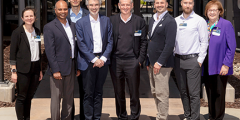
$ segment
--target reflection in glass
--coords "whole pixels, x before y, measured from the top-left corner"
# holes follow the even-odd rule
[[[240,10],[240,0],[238,0],[238,7]]]

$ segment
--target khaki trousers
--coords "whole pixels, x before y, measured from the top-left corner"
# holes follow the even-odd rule
[[[158,114],[157,115],[156,120],[167,120],[169,107],[169,80],[170,74],[172,70],[172,68],[161,68],[158,74],[154,74],[153,68],[154,67],[150,66],[148,71],[151,88],[151,91],[155,101]]]

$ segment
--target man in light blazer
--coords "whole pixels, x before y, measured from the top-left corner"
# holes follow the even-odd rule
[[[167,0],[155,0],[154,5],[155,8],[157,12],[153,15],[153,19],[152,17],[149,22],[148,43],[148,48],[147,53],[148,59],[146,63],[147,63],[147,67],[148,71],[152,94],[155,100],[156,105],[158,113],[156,119],[157,120],[167,120],[168,115],[169,103],[169,80],[170,74],[174,66],[174,62],[173,51],[175,43],[177,27],[175,19],[169,14],[167,10],[168,4]]]
[[[67,1],[71,4],[71,8],[68,9],[68,12],[67,19],[72,22],[75,23],[80,19],[83,17],[88,15],[89,13],[89,11],[81,7],[80,4],[83,1],[81,0],[69,0]],[[84,117],[83,100],[84,96],[83,85],[82,81],[82,77],[81,75],[77,77],[78,81],[79,88],[80,104],[80,119],[85,119]],[[80,60],[80,56],[79,51],[77,46],[76,48],[78,53],[76,54],[78,54],[77,59],[78,63]],[[75,111],[73,108],[73,116],[75,112]],[[74,105],[73,106],[74,108]]]
[[[80,52],[80,59],[78,69],[80,69],[82,77],[84,93],[83,105],[84,109],[85,120],[100,120],[101,117],[102,103],[103,86],[107,76],[108,70],[108,66],[110,63],[110,53],[111,55],[113,41],[112,40],[112,26],[110,22],[110,19],[104,16],[99,15],[99,11],[101,3],[101,0],[86,0],[86,4],[90,12],[90,14],[84,17],[77,21],[76,26],[77,42]]]
[[[131,13],[131,11],[133,8],[133,0],[120,0],[118,4],[120,9],[121,13],[110,17],[110,19],[113,25],[113,51],[111,56],[111,60],[110,71],[113,84],[115,93],[116,112],[118,119],[127,119],[126,103],[125,96],[125,80],[129,86],[130,96],[131,120],[135,120],[139,119],[141,111],[141,107],[139,97],[140,73],[140,67],[145,59],[146,53],[146,49],[147,45],[145,20],[138,16]]]
[[[68,9],[66,1],[57,1],[55,11],[57,17],[52,21],[44,26],[44,41],[45,49],[48,61],[48,67],[47,74],[50,75],[50,79],[51,101],[51,120],[58,120],[62,119],[67,120],[71,120],[72,118],[73,100],[74,82],[76,70],[75,68],[76,64],[76,55],[75,42],[74,37],[76,32],[75,28],[75,24],[67,20]],[[63,97],[61,117],[60,116],[60,107],[61,97]],[[77,71],[77,77],[80,73],[80,71]]]

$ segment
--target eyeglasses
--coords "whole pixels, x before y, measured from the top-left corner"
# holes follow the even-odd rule
[[[209,9],[208,12],[211,13],[211,12],[215,13],[219,10],[217,9]]]

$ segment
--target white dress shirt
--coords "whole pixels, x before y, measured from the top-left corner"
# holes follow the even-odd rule
[[[61,23],[68,37],[69,41],[71,45],[72,54],[72,58],[74,58],[74,44],[75,40],[74,42],[74,37],[72,33],[72,31],[67,19],[66,18],[67,22],[66,25],[65,25]]]
[[[93,44],[94,48],[93,49],[93,53],[101,53],[102,51],[102,41],[101,30],[100,23],[99,14],[97,20],[96,20],[90,15],[89,15],[90,19],[91,28],[93,37]],[[107,60],[107,58],[103,56],[102,55],[100,59],[104,61],[105,63]],[[94,63],[95,63],[95,62],[98,58],[96,57],[90,62]]]
[[[31,33],[27,32],[25,29],[24,27],[24,29],[26,34],[29,42],[31,55],[31,60],[32,62],[37,61],[40,59],[39,56],[40,52],[39,54],[39,42],[34,39],[35,35],[36,37],[35,28],[34,31]]]
[[[167,10],[158,16],[158,13],[155,13],[153,16],[154,21],[151,34],[151,37],[153,33],[155,29],[155,28],[160,21],[165,15],[168,11]],[[157,19],[157,17],[158,17],[158,18]]]
[[[132,15],[132,13],[126,21],[125,22],[121,16],[121,15],[120,13],[120,18],[125,24],[131,20]]]
[[[177,32],[175,46],[175,54],[183,55],[194,54],[198,54],[199,56],[197,60],[199,63],[203,63],[204,60],[207,53],[208,43],[208,30],[206,21],[203,18],[196,14],[195,13],[193,10],[189,17],[185,19],[183,16],[183,14],[175,18],[177,25]],[[180,26],[181,23],[183,23],[188,26],[184,27]]]

